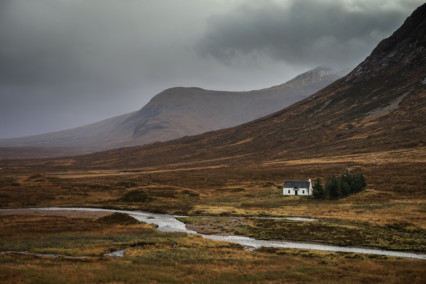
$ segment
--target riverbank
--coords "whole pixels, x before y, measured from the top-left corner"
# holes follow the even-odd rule
[[[210,283],[279,282],[316,283],[344,282],[361,283],[372,282],[391,283],[396,281],[400,283],[422,283],[426,276],[424,269],[424,260],[367,254],[334,252],[315,250],[265,247],[253,250],[246,250],[242,245],[221,241],[214,241],[198,235],[179,232],[163,232],[148,224],[130,224],[124,219],[113,223],[100,217],[28,216],[7,215],[0,217],[0,250],[21,250],[39,254],[55,254],[60,256],[54,258],[25,254],[0,254],[0,268],[1,282],[10,283],[38,282],[45,283],[122,283],[153,282]],[[103,254],[126,248],[124,257],[108,257]],[[89,256],[84,258],[70,258],[65,256]]]
[[[80,212],[79,216],[83,216],[87,212],[89,217],[93,217],[100,213],[105,214],[115,213],[126,214],[142,222],[155,225],[158,230],[166,232],[180,232],[192,234],[200,233],[205,237],[210,239],[236,243],[248,247],[258,248],[263,247],[288,248],[313,249],[317,250],[362,253],[400,257],[426,259],[426,254],[418,254],[406,252],[386,250],[382,250],[377,248],[367,248],[351,247],[344,243],[345,247],[341,247],[337,246],[333,243],[327,243],[323,239],[323,244],[319,243],[318,237],[328,237],[327,240],[339,241],[342,238],[336,239],[327,236],[335,236],[332,230],[335,226],[310,219],[302,221],[288,220],[285,218],[251,218],[187,217],[176,217],[171,215],[136,211],[130,211],[96,208],[63,208],[52,207],[48,208],[8,209],[0,209],[0,214],[10,215],[19,212],[25,212],[31,215],[38,211],[42,211],[41,216],[51,215],[52,216],[68,216],[77,215],[76,212]],[[213,224],[216,229],[218,229],[217,220],[223,220],[220,224],[224,224],[225,219],[228,226],[220,226],[220,231],[216,231],[216,234],[197,231],[197,228]],[[420,235],[413,235],[412,240],[418,239],[419,244],[416,243],[416,248],[423,248],[424,238]],[[298,235],[305,239],[295,239],[300,242],[293,242],[285,238],[289,236],[286,232],[291,232],[293,238]],[[187,228],[181,221],[198,225]],[[301,235],[300,228],[304,228],[305,232],[312,230],[312,232]],[[254,232],[261,238],[251,237],[246,236]],[[252,227],[247,224],[257,224],[258,227]],[[376,236],[377,232],[372,232],[370,236]],[[308,243],[313,237],[316,242]],[[412,248],[415,246],[406,246],[406,248]],[[287,230],[283,234],[283,227]],[[363,239],[363,246],[365,246],[365,239]],[[392,237],[398,239],[399,235]],[[199,221],[204,221],[204,224],[200,223]],[[379,240],[382,235],[378,235]],[[348,235],[351,236],[349,231]]]
[[[187,228],[196,232],[207,235],[244,236],[256,239],[265,240],[281,240],[343,246],[361,247],[379,249],[404,251],[426,253],[426,230],[420,229],[413,230],[402,227],[385,226],[375,225],[364,222],[354,222],[336,219],[305,219],[285,218],[239,217],[202,216],[178,217],[178,219],[185,223]]]

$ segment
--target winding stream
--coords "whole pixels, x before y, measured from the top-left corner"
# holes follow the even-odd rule
[[[351,247],[344,247],[332,245],[309,243],[271,240],[257,240],[252,238],[240,236],[231,236],[207,235],[199,234],[205,238],[213,240],[235,243],[254,249],[262,247],[287,248],[300,249],[353,253],[368,254],[408,258],[412,258],[426,260],[426,254],[422,254],[387,250]],[[158,230],[168,232],[183,232],[193,234],[198,234],[197,232],[186,229],[185,224],[176,219],[174,215],[153,213],[138,211],[132,211],[96,208],[73,208],[51,207],[45,208],[37,208],[19,209],[22,210],[64,210],[87,211],[101,212],[124,213],[129,215],[140,221],[150,224],[156,224]],[[304,221],[316,221],[315,219],[303,218],[283,218],[281,219],[286,219]],[[107,255],[111,256],[121,256],[124,254],[124,250],[121,250]],[[0,209],[1,210],[14,210],[12,209]],[[263,217],[264,220],[270,217]]]

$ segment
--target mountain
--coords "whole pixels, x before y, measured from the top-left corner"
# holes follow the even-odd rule
[[[425,152],[426,139],[426,4],[415,10],[402,26],[389,37],[380,42],[370,55],[349,74],[309,97],[282,110],[248,123],[235,127],[162,143],[157,143],[140,147],[126,148],[77,157],[71,161],[75,168],[130,168],[159,166],[164,167],[176,164],[192,167],[199,165],[245,165],[249,163],[255,164],[267,161],[283,161],[293,159],[319,157],[403,149],[419,149],[420,153]]]
[[[31,150],[40,155],[48,156],[51,148],[50,155],[62,155],[68,152],[67,154],[86,153],[128,146],[141,145],[159,141],[165,141],[177,138],[235,126],[258,118],[274,112],[305,98],[343,76],[343,72],[335,72],[328,68],[319,67],[300,75],[284,84],[265,89],[246,92],[232,92],[204,90],[199,88],[172,88],[164,91],[152,98],[150,102],[138,111],[108,119],[100,122],[69,130],[21,138],[0,140],[0,147],[25,147],[16,149],[13,153],[3,148],[3,157],[9,158],[20,151],[27,153],[22,157],[31,157]],[[46,151],[36,151],[42,148]]]

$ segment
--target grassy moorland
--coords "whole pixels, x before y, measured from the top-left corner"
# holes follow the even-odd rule
[[[205,233],[221,233],[245,235],[265,239],[283,239],[381,248],[425,252],[426,208],[425,184],[426,176],[424,151],[420,149],[346,156],[284,161],[271,161],[243,167],[226,163],[214,167],[190,164],[172,165],[166,168],[148,168],[97,170],[64,170],[48,164],[35,167],[16,164],[2,165],[0,180],[0,208],[57,206],[83,206],[141,210],[191,215],[186,221],[193,229]],[[162,233],[145,224],[124,224],[93,218],[70,216],[15,216],[0,216],[0,243],[2,251],[16,250],[74,256],[89,256],[85,259],[49,258],[28,255],[0,254],[0,282],[20,283],[33,282],[53,283],[70,282],[139,282],[141,278],[147,282],[284,282],[420,282],[425,280],[424,261],[364,255],[283,249],[263,249],[248,251],[236,245],[206,240],[196,236],[179,233]],[[348,168],[363,172],[369,184],[366,191],[335,201],[283,196],[279,187],[284,179],[325,178],[330,175],[343,173]],[[284,220],[253,220],[247,216],[295,216],[317,218],[318,222],[300,222]],[[104,257],[105,252],[129,247],[124,258]]]
[[[318,242],[344,246],[367,246],[393,250],[404,250],[426,252],[426,241],[424,237],[426,234],[426,230],[422,229],[407,229],[403,227],[393,226],[379,226],[361,222],[352,222],[335,219],[327,219],[310,222],[293,220],[260,218],[228,217],[208,217],[198,216],[196,217],[178,217],[182,222],[186,223],[188,228],[203,234],[216,234],[239,235],[248,236],[256,239],[273,240],[285,240],[305,242]]]
[[[24,250],[36,253],[50,253],[62,255],[87,256],[87,258],[48,257],[16,254],[0,254],[0,282],[5,283],[136,283],[145,282],[225,283],[268,282],[314,282],[318,283],[341,282],[349,283],[382,282],[390,283],[397,282],[421,283],[426,276],[424,269],[424,261],[386,257],[351,254],[321,252],[289,249],[261,249],[254,251],[248,251],[237,245],[207,240],[195,235],[187,235],[183,233],[170,233],[158,232],[151,225],[133,223],[121,216],[112,217],[85,218],[54,216],[1,216],[0,221],[1,231],[0,246],[2,250],[9,249]],[[103,256],[107,251],[128,247],[124,257],[118,258]]]
[[[35,172],[33,168],[21,166],[3,167],[0,177],[0,207],[7,208],[15,207],[72,206],[107,207],[193,215],[229,215],[248,216],[257,215],[313,217],[322,219],[328,218],[414,229],[418,228],[426,229],[426,195],[425,186],[426,174],[425,149],[409,150],[322,158],[285,161],[271,161],[260,164],[243,166],[227,164],[211,168],[200,165],[175,165],[165,169],[159,168],[141,168],[126,170],[94,170],[88,171],[66,170],[59,171],[55,166],[38,167],[39,171]],[[293,197],[282,197],[280,187],[285,179],[325,178],[333,174],[339,175],[349,167],[354,172],[363,172],[368,182],[367,191],[335,201]]]
[[[0,160],[0,208],[58,206],[83,206],[141,210],[191,215],[185,221],[197,231],[246,235],[266,239],[287,239],[359,246],[375,246],[390,249],[425,251],[426,209],[426,131],[425,44],[425,4],[413,13],[393,35],[382,41],[354,71],[311,96],[287,108],[243,125],[161,143],[118,149],[86,155],[53,159]],[[56,258],[30,254],[0,253],[0,283],[120,283],[163,282],[200,283],[254,282],[337,283],[426,283],[425,261],[366,255],[287,249],[260,249],[250,252],[240,246],[203,239],[199,236],[180,233],[162,233],[145,224],[136,224],[122,215],[85,218],[74,216],[15,216],[0,217],[0,250],[23,250],[35,253],[49,253],[62,255]],[[335,201],[282,196],[279,187],[285,180],[326,178],[349,170],[353,173],[363,172],[368,184],[366,191]],[[248,219],[252,216],[295,216],[317,218],[317,222],[293,222],[286,220]],[[107,252],[127,247],[123,258],[103,256]],[[65,258],[69,255],[88,258]]]

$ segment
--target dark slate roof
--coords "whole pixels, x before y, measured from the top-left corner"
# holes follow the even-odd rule
[[[284,187],[287,188],[309,188],[309,181],[307,180],[286,180],[284,183]]]

